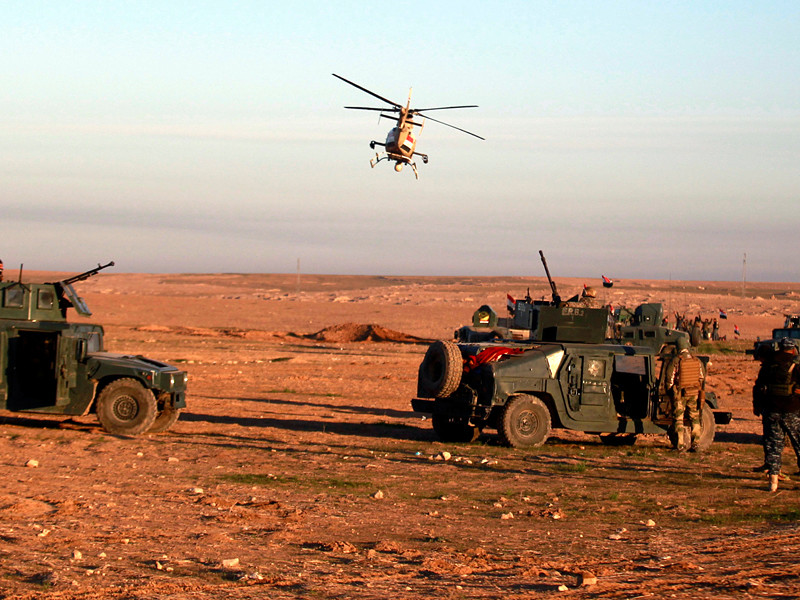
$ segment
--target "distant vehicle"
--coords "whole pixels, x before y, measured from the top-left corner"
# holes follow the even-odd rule
[[[374,149],[376,145],[385,147],[385,155],[378,154],[370,162],[372,168],[382,160],[395,161],[395,171],[400,172],[406,164],[411,166],[418,179],[418,173],[413,157],[420,156],[423,162],[427,164],[429,156],[415,151],[417,140],[413,131],[414,126],[420,126],[420,135],[424,124],[424,119],[430,120],[452,128],[482,140],[484,138],[468,131],[438,120],[422,113],[437,110],[445,110],[467,108],[476,108],[476,105],[447,106],[417,109],[410,107],[411,90],[405,106],[385,98],[363,87],[334,73],[333,76],[390,105],[389,107],[368,107],[346,106],[345,109],[376,111],[380,113],[380,117],[396,120],[396,124],[390,131],[384,143],[370,141],[370,148]],[[424,117],[421,123],[412,120],[418,116]],[[385,112],[396,113],[397,116],[382,114]]]
[[[800,315],[790,314],[784,315],[784,322],[783,326],[772,330],[772,338],[767,340],[759,340],[754,343],[753,349],[747,350],[747,354],[753,355],[756,360],[763,360],[776,350],[781,339],[788,338],[800,341]]]
[[[187,373],[169,365],[138,355],[115,354],[105,351],[102,326],[66,322],[67,309],[72,308],[85,317],[92,315],[83,299],[76,294],[73,285],[115,264],[111,262],[81,274],[53,283],[22,283],[21,272],[19,281],[0,281],[0,408],[11,411],[68,415],[96,414],[101,425],[108,433],[133,435],[166,431],[177,421],[181,409],[186,406]]]
[[[663,313],[661,304],[646,304],[637,308],[630,324],[619,329],[620,338],[610,322],[608,308],[589,308],[561,301],[548,271],[553,301],[516,300],[513,315],[503,325],[485,304],[476,311],[472,326],[456,331],[457,341],[436,341],[428,349],[419,369],[417,397],[411,401],[414,411],[432,414],[432,427],[443,442],[471,442],[486,428],[496,429],[503,444],[515,447],[535,447],[544,444],[554,427],[599,434],[602,441],[609,444],[633,444],[639,434],[666,433],[670,427],[672,402],[664,383],[664,373],[670,357],[676,352],[676,340],[688,334],[660,326]],[[719,411],[715,394],[701,392],[702,449],[712,444],[717,423],[730,422],[730,413]],[[707,366],[709,357],[700,357]]]

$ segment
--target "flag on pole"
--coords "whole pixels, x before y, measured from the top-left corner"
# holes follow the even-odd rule
[[[513,315],[515,312],[515,300],[511,295],[507,293],[507,309],[509,313]]]
[[[613,281],[609,278],[604,275],[602,275],[602,283],[603,287],[610,288],[613,286]]]
[[[734,324],[734,335],[739,336],[740,334],[740,332],[738,326]]]
[[[719,318],[722,319],[726,319],[728,318],[726,312],[722,309],[720,307],[719,312]]]

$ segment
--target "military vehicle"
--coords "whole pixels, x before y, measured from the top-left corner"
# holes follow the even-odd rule
[[[676,340],[688,334],[661,326],[663,311],[660,304],[643,304],[635,310],[629,325],[614,328],[608,307],[594,308],[573,301],[562,302],[542,256],[553,293],[552,301],[515,300],[512,317],[502,321],[486,304],[476,311],[472,326],[456,330],[456,341],[436,341],[429,347],[419,369],[417,397],[411,401],[414,411],[432,414],[432,427],[443,442],[473,442],[484,428],[495,428],[504,444],[515,447],[533,447],[543,445],[554,427],[599,434],[604,444],[632,444],[639,434],[665,433],[670,429],[672,401],[664,384],[664,373],[670,357],[676,353]],[[730,422],[730,413],[713,412],[718,406],[715,394],[702,392],[702,425],[701,450],[713,442],[716,424]],[[708,357],[700,357],[708,367]]]
[[[753,349],[745,351],[748,355],[753,355],[756,360],[762,360],[771,355],[771,353],[777,350],[779,341],[784,338],[788,338],[796,340],[800,343],[800,315],[786,314],[783,326],[772,330],[772,338],[767,340],[757,340],[754,344]]]
[[[187,373],[169,365],[145,357],[105,352],[103,339],[104,331],[100,325],[67,322],[67,310],[72,307],[82,316],[92,315],[86,304],[76,293],[73,284],[88,278],[115,263],[111,262],[81,274],[52,283],[23,283],[21,273],[18,281],[0,281],[0,410],[77,416],[95,413],[102,427],[110,433],[132,435],[166,431],[176,422],[185,403]]]

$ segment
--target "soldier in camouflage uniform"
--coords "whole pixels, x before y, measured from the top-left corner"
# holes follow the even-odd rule
[[[753,391],[753,413],[762,417],[765,460],[769,476],[769,489],[772,493],[777,490],[781,467],[781,457],[785,441],[785,435],[789,437],[800,467],[800,367],[798,367],[798,350],[795,340],[784,338],[778,343],[778,349],[764,356]]]
[[[584,288],[581,293],[580,302],[585,306],[589,308],[593,308],[597,307],[597,296],[596,292],[593,287],[588,287],[584,286]]]
[[[671,438],[673,442],[673,448],[681,451],[686,449],[686,440],[684,440],[684,414],[687,413],[691,423],[691,440],[690,451],[695,452],[699,450],[699,441],[701,433],[700,396],[706,374],[704,366],[700,359],[692,355],[689,350],[689,341],[684,337],[679,337],[676,342],[678,353],[672,357],[666,368],[665,377],[665,388],[671,395],[673,402],[672,412],[673,422],[671,428]]]

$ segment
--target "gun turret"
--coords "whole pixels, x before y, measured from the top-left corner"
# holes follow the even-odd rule
[[[557,291],[556,285],[551,276],[549,270],[543,251],[539,250],[540,257],[543,264],[548,281],[549,282],[552,294],[552,301],[555,306],[559,306],[561,299]]]
[[[89,270],[80,274],[70,277],[59,282],[63,285],[70,285],[76,282],[82,281],[87,279],[97,274],[102,270],[115,265],[114,261],[110,261],[110,262],[104,265],[100,265],[99,262],[97,267]]]

